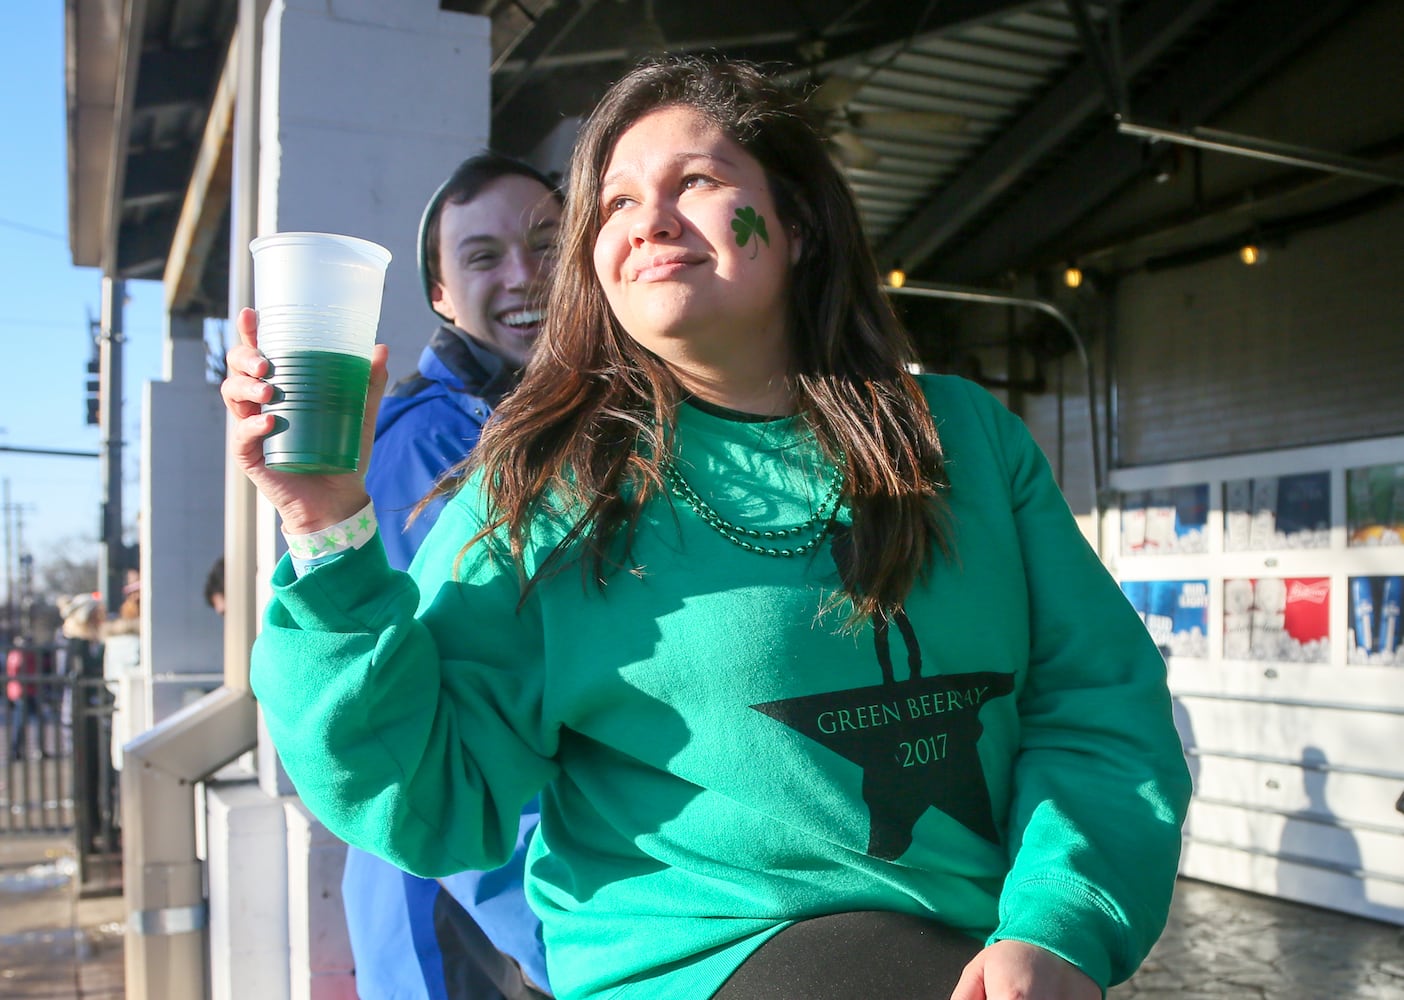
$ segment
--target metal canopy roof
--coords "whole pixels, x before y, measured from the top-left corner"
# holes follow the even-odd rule
[[[1193,220],[1228,213],[1266,185],[1279,194],[1303,187],[1312,171],[1262,163],[1223,170],[1200,155],[1119,133],[1112,109],[1119,85],[1132,115],[1183,129],[1212,123],[1244,102],[1270,100],[1287,72],[1342,35],[1358,50],[1363,80],[1375,79],[1381,65],[1404,66],[1404,5],[1391,0],[1044,0],[1035,3],[1004,0],[718,0],[705,6],[657,0],[443,0],[441,7],[491,17],[493,64],[492,143],[506,152],[528,155],[565,119],[582,114],[639,55],[659,49],[719,52],[763,62],[808,86],[854,191],[880,264],[936,281],[980,282],[1057,260],[1097,254],[1118,267],[1149,254],[1175,252],[1206,236]],[[161,278],[174,242],[182,205],[202,166],[197,160],[236,20],[237,0],[68,0],[70,240],[75,262],[127,278]],[[1365,100],[1346,82],[1316,96],[1299,132],[1274,137],[1331,152],[1396,164],[1404,132],[1404,102]],[[206,235],[176,306],[214,316],[225,311],[228,240]],[[1361,196],[1363,182],[1313,185],[1315,211]],[[1188,160],[1195,179],[1155,186]],[[225,212],[203,226],[228,226]],[[1272,120],[1297,125],[1285,110]]]

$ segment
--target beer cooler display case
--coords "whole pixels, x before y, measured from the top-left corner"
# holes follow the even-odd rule
[[[1404,790],[1404,636],[1400,620],[1404,570],[1404,437],[1114,470],[1108,478],[1118,502],[1104,524],[1103,555],[1166,658],[1176,720],[1196,786],[1185,830],[1181,871],[1186,876],[1404,925],[1404,815],[1395,808]]]

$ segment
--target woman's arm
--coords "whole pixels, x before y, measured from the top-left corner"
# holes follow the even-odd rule
[[[1012,512],[1021,545],[1028,598],[1030,643],[1028,678],[1019,703],[1021,734],[1006,835],[1012,862],[1000,899],[1000,922],[990,941],[1018,941],[1038,946],[1071,963],[1103,987],[1129,977],[1163,930],[1178,865],[1181,827],[1190,794],[1188,773],[1172,717],[1164,662],[1141,621],[1078,528],[1042,454],[1021,421],[982,392],[992,437],[1008,471]]]
[[[426,591],[421,619],[415,616],[421,600],[414,581],[389,567],[378,539],[297,577],[286,559],[274,575],[274,597],[255,647],[251,679],[275,744],[298,791],[315,815],[340,837],[423,877],[498,866],[511,855],[521,808],[554,773],[553,749],[540,734],[540,641],[529,613],[515,614],[515,577],[485,572],[471,582],[435,577],[431,568],[418,570]],[[447,540],[463,529],[460,515],[441,519],[429,539]]]
[[[420,874],[434,875],[501,864],[511,853],[521,808],[555,771],[541,737],[520,735],[533,723],[531,677],[540,677],[539,645],[516,610],[515,574],[486,571],[471,583],[459,583],[444,561],[421,574],[427,624],[416,619],[420,593],[410,578],[389,568],[379,537],[298,574],[285,556],[273,575],[274,596],[252,653],[251,681],[276,746],[299,792],[317,817],[339,836]],[[369,462],[375,417],[386,380],[384,346],[375,348],[361,439],[360,472],[337,475],[282,474],[265,466],[261,446],[274,421],[261,410],[271,397],[267,360],[258,350],[256,313],[245,308],[236,319],[240,342],[230,351],[222,395],[231,417],[231,448],[237,464],[278,511],[286,534],[322,532],[366,506],[364,472]],[[476,531],[460,513],[440,535],[441,548],[456,550]]]

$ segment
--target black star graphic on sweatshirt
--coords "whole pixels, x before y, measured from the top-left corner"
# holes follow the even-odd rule
[[[929,677],[913,676],[906,681],[790,698],[751,706],[856,764],[863,770],[862,797],[870,813],[869,856],[895,861],[910,846],[916,821],[932,806],[994,844],[1001,841],[976,743],[983,731],[978,711],[991,699],[1012,693],[1013,675],[993,671]]]

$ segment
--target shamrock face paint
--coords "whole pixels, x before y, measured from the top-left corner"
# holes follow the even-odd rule
[[[779,220],[766,172],[757,160],[706,117],[687,107],[673,106],[644,115],[617,139],[601,175],[598,209],[601,221],[593,252],[594,270],[617,323],[630,337],[681,370],[722,370],[739,369],[754,383],[781,385],[788,370],[790,275],[796,245]]]
[[[756,240],[752,249],[751,260],[756,258],[761,240],[769,247],[770,241],[764,216],[758,214],[754,208],[750,205],[736,209],[731,225],[734,231],[737,245],[743,248],[754,236]]]

